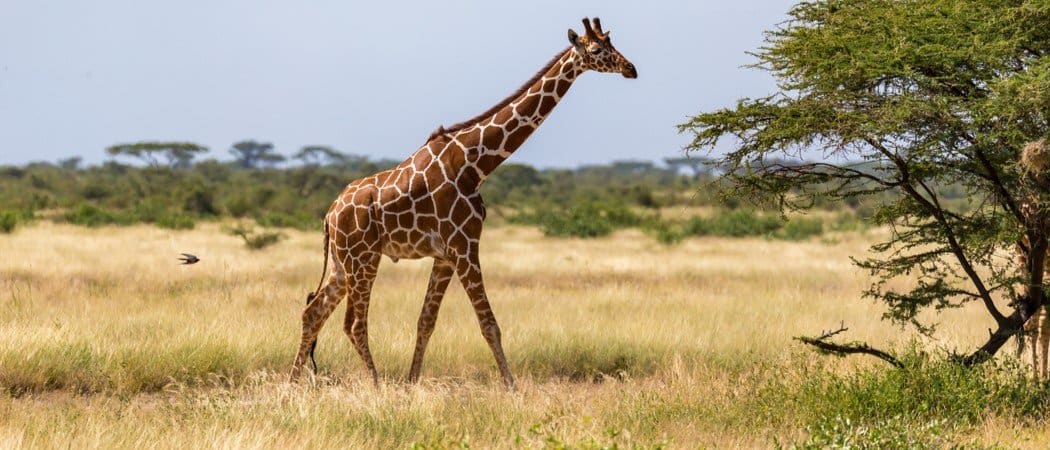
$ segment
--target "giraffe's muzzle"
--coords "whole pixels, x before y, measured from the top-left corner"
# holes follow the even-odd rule
[[[625,68],[625,69],[622,73],[625,78],[632,79],[636,79],[638,77],[636,68],[632,63],[628,63]]]

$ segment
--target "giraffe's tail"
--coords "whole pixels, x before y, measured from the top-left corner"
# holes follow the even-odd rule
[[[324,225],[324,238],[323,236],[324,259],[321,279],[316,289],[307,295],[306,304],[309,305],[316,298],[324,284],[325,278],[327,274],[327,267],[329,259],[329,249],[330,245],[329,241],[330,235],[326,218]],[[309,354],[315,375],[317,372],[317,364],[314,355],[317,343],[317,337],[311,344]]]

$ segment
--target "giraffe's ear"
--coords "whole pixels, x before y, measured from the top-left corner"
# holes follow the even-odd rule
[[[578,35],[572,28],[568,29],[568,39],[570,43],[574,46],[578,46],[578,40],[579,36]]]

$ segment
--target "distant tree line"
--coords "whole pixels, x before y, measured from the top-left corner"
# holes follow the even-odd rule
[[[262,226],[319,229],[324,212],[349,181],[395,166],[400,161],[349,154],[320,144],[303,147],[289,157],[277,152],[271,143],[247,140],[232,144],[228,151],[233,160],[201,159],[210,150],[190,142],[141,142],[112,145],[104,151],[113,158],[98,166],[84,166],[80,157],[15,166],[0,166],[0,216],[7,232],[18,222],[41,218],[86,225],[150,223],[169,228],[192,228],[197,221],[224,218],[252,219]],[[505,163],[483,184],[482,192],[492,215],[512,222],[539,226],[547,235],[592,237],[605,235],[619,228],[639,227],[667,244],[695,235],[747,236],[762,235],[794,239],[820,233],[825,227],[813,221],[786,224],[777,216],[775,205],[768,206],[769,214],[743,213],[708,219],[682,215],[684,207],[738,208],[747,200],[718,188],[718,177],[706,160],[698,158],[669,158],[661,165],[646,161],[623,161],[565,169],[540,169],[519,163]],[[876,200],[859,196],[842,201],[814,206],[843,211],[849,221],[869,214]],[[964,194],[949,185],[942,187],[947,199],[965,200]],[[878,170],[861,164],[856,170]]]
[[[328,206],[349,181],[392,167],[401,161],[349,154],[321,145],[304,146],[289,157],[277,152],[272,143],[246,140],[232,144],[228,151],[233,160],[206,159],[209,148],[190,142],[141,142],[117,144],[104,149],[111,159],[99,165],[84,166],[80,157],[66,158],[55,163],[39,162],[18,166],[0,166],[0,209],[21,217],[53,218],[88,225],[149,222],[176,228],[190,227],[195,220],[226,217],[251,218],[266,226],[317,227]],[[697,190],[698,182],[709,178],[701,168],[678,158],[663,168],[651,162],[624,161],[570,169],[538,169],[525,164],[505,163],[483,186],[483,196],[496,214],[522,210],[569,209],[581,204],[599,203],[654,210],[664,206],[715,204],[717,200]]]

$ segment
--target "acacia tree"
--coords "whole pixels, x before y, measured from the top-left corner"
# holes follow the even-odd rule
[[[1035,311],[1045,305],[1043,267],[1047,244],[1046,222],[1025,212],[1026,204],[1047,192],[1015,169],[1021,148],[1027,143],[1050,137],[1050,4],[1044,0],[818,0],[798,4],[789,11],[789,20],[766,34],[765,45],[755,52],[755,68],[768,71],[778,80],[779,92],[765,97],[740,99],[734,107],[701,113],[678,128],[694,136],[686,151],[709,151],[726,137],[733,149],[716,159],[726,194],[775,203],[785,211],[809,209],[819,197],[846,200],[874,194],[883,200],[870,220],[891,230],[890,238],[873,246],[871,256],[855,261],[877,279],[864,294],[886,304],[884,317],[932,335],[937,324],[919,320],[921,311],[956,308],[974,301],[982,304],[994,328],[986,343],[959,356],[966,365],[977,364],[993,356]],[[1023,235],[1031,245],[1027,267],[1018,275],[1011,252]],[[949,185],[964,189],[969,199],[962,204],[946,202],[940,190]],[[910,274],[919,276],[913,287],[901,289],[889,281]]]
[[[207,152],[208,148],[197,144],[186,142],[139,142],[127,144],[119,144],[108,147],[105,152],[113,156],[125,156],[137,158],[154,167],[159,166],[158,155],[166,160],[169,167],[179,169],[189,169],[192,165],[192,160],[199,154]]]
[[[264,142],[259,142],[252,140],[244,140],[233,144],[229,151],[234,155],[238,167],[246,169],[253,169],[268,166],[273,166],[286,160],[285,156],[276,152],[272,143]]]
[[[345,162],[353,157],[327,146],[317,145],[303,146],[296,154],[291,157],[294,159],[300,160],[304,166],[319,166],[329,164],[339,164]]]

